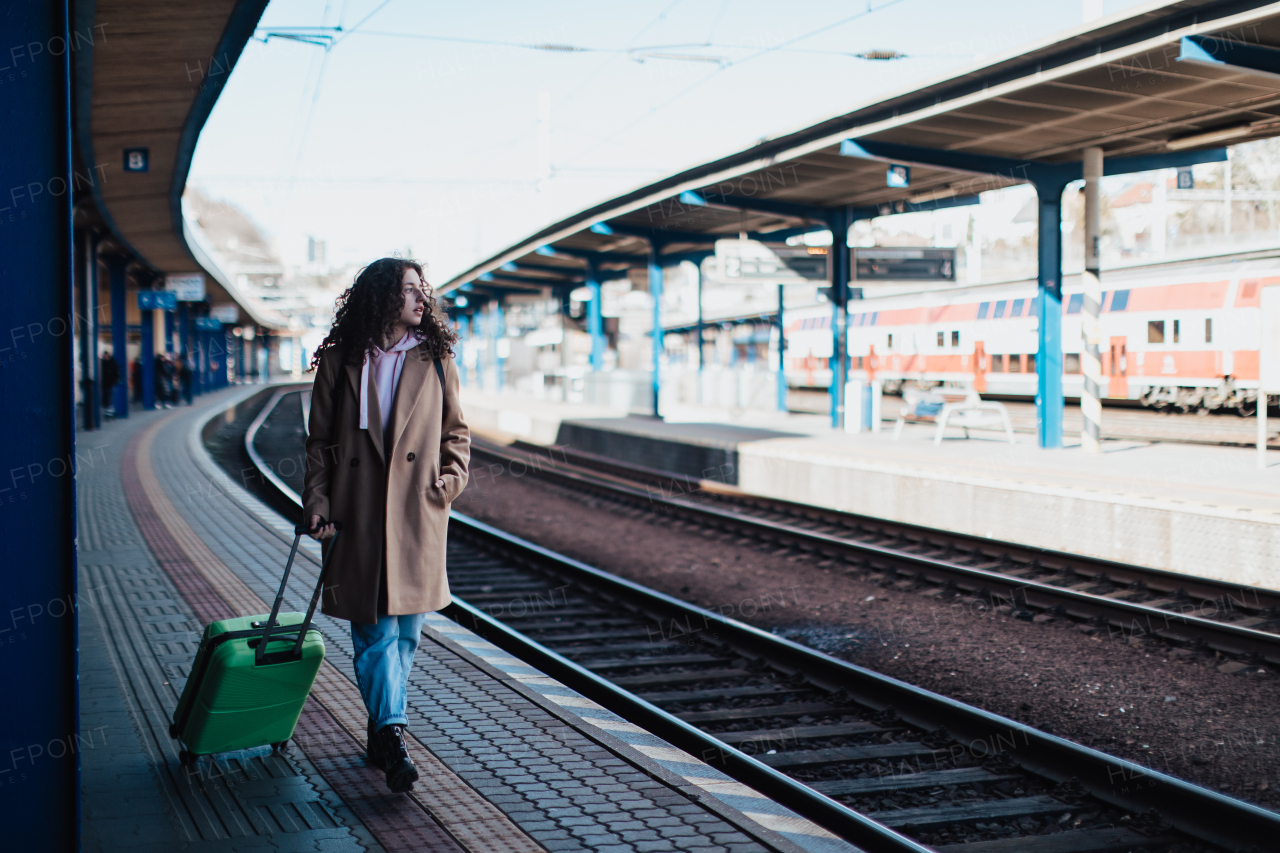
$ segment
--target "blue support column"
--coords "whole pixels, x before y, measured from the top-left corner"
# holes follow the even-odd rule
[[[777,408],[779,412],[787,412],[787,393],[788,389],[786,376],[785,355],[786,346],[784,300],[784,285],[780,282],[777,286],[778,302],[777,322],[778,332],[778,359],[777,382]]]
[[[852,212],[848,205],[828,211],[827,220],[832,236],[829,268],[831,285],[833,353],[831,360],[831,371],[830,405],[832,428],[844,429],[847,351],[847,310],[848,284],[851,272],[850,251],[848,245],[848,231],[851,225]]]
[[[495,300],[492,320],[492,336],[494,343],[494,349],[496,372],[496,391],[501,392],[504,387],[505,357],[501,356],[500,343],[505,337],[505,326],[501,296]]]
[[[90,245],[88,269],[89,281],[89,300],[87,310],[90,333],[89,337],[92,344],[91,363],[94,390],[92,404],[93,421],[92,429],[101,429],[102,392],[101,385],[101,360],[99,355],[100,343],[100,265],[98,255],[100,236],[95,231],[90,240]]]
[[[663,287],[663,273],[660,255],[663,243],[654,238],[649,238],[648,283],[653,306],[652,335],[652,374],[651,381],[653,414],[654,418],[661,418],[660,403],[661,379],[660,371],[664,342],[664,334],[661,314]]]
[[[141,392],[142,408],[147,411],[156,409],[155,384],[155,377],[156,367],[155,363],[154,316],[153,309],[140,310],[141,351],[140,349],[142,387]]]
[[[1066,182],[1036,183],[1039,207],[1038,244],[1039,275],[1038,321],[1037,388],[1038,441],[1041,448],[1062,448],[1064,402],[1062,378],[1063,374],[1061,280],[1062,271],[1061,230],[1061,198]]]
[[[599,371],[603,369],[605,343],[601,302],[602,296],[597,266],[594,260],[588,259],[587,263],[585,283],[590,292],[590,301],[588,305],[588,329],[591,347],[590,356],[590,366],[592,371]]]
[[[164,351],[172,355],[175,351],[174,341],[175,325],[175,311],[169,310],[165,310],[164,315]]]
[[[4,189],[4,298],[0,300],[1,356],[0,477],[0,539],[4,567],[0,574],[0,788],[0,843],[4,850],[70,853],[79,849],[80,750],[72,748],[79,734],[76,533],[77,529],[74,360],[73,353],[73,225],[67,3],[44,0],[7,0],[4,10],[6,80],[0,88],[0,113],[4,118],[4,156],[0,158],[0,184]],[[85,464],[101,463],[101,450],[89,450]]]
[[[106,258],[111,292],[112,354],[118,368],[119,378],[113,392],[113,406],[116,418],[127,418],[129,413],[129,365],[127,355],[126,272],[128,259],[119,255],[111,255]]]
[[[245,344],[243,334],[243,330],[241,330],[241,335],[235,337],[236,345],[237,378],[239,383],[243,383],[246,379],[245,360]]]
[[[474,315],[473,320],[475,327],[474,331],[477,341],[475,346],[476,360],[474,369],[477,389],[485,390],[485,380],[484,373],[486,358],[490,346],[489,335],[488,309],[486,305]]]
[[[96,361],[96,346],[92,337],[92,315],[90,290],[93,283],[93,276],[88,269],[91,256],[92,235],[86,230],[74,233],[74,275],[79,301],[74,305],[75,333],[79,342],[80,395],[81,403],[80,421],[85,430],[94,430],[93,400],[97,395],[97,391],[93,367]]]

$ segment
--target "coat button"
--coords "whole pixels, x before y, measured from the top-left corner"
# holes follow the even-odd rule
[[[352,458],[349,463],[351,468],[358,467],[359,463],[359,458]]]
[[[415,452],[409,452],[407,455],[407,461],[411,462],[415,460],[416,456]]]

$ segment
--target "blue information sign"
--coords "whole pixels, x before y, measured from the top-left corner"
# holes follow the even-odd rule
[[[223,331],[223,324],[219,321],[215,319],[207,317],[202,317],[195,320],[195,324],[197,329],[209,331]]]
[[[1194,189],[1194,175],[1191,167],[1182,167],[1177,170],[1177,188],[1181,190],[1184,189]]]
[[[165,291],[143,290],[138,292],[138,307],[142,310],[176,310],[177,306],[176,293]]]
[[[910,167],[904,165],[894,164],[890,164],[886,174],[887,186],[895,188],[905,188],[909,186],[910,182]]]

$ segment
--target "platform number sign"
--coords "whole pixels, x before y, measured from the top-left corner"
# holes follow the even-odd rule
[[[894,188],[904,188],[909,187],[910,181],[910,167],[904,165],[894,164],[890,164],[886,174],[887,186]]]
[[[1194,177],[1192,168],[1188,167],[1182,167],[1177,170],[1177,188],[1180,190],[1187,190],[1194,189]]]
[[[132,172],[145,173],[149,171],[149,148],[130,148],[123,151],[123,156],[124,162],[123,167],[125,172]]]

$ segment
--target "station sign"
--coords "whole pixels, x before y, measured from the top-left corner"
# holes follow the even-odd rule
[[[169,311],[176,310],[178,301],[175,294],[167,291],[142,290],[137,293],[138,306],[140,310],[162,310]]]
[[[210,311],[210,316],[222,323],[234,324],[239,322],[239,306],[234,303],[220,304],[212,307]]]
[[[874,248],[853,248],[855,279],[862,281],[956,281],[955,262],[956,249],[952,248],[908,248],[874,247]]]
[[[141,173],[145,173],[149,172],[149,149],[145,147],[138,147],[123,149],[123,170],[127,172]]]
[[[767,244],[758,241],[729,239],[716,241],[716,257],[720,279],[758,282],[795,283],[818,280],[828,279],[828,254],[826,248]]]
[[[206,295],[205,286],[205,281],[203,273],[190,273],[186,274],[166,274],[165,285],[167,291],[174,293],[178,301],[195,302],[203,301]]]
[[[1192,167],[1181,167],[1177,169],[1177,178],[1176,185],[1178,190],[1187,190],[1194,189],[1194,175]]]
[[[891,163],[886,173],[886,186],[893,188],[907,188],[910,184],[910,167],[904,165],[894,164]]]
[[[223,324],[219,321],[211,317],[201,317],[195,319],[195,326],[198,330],[211,331],[223,331]]]

